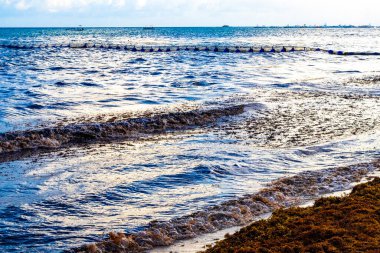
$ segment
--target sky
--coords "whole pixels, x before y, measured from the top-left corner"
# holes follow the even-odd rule
[[[220,26],[226,24],[233,26],[278,25],[322,25],[326,24],[331,25],[347,24],[360,25],[367,24],[380,25],[380,16],[378,12],[380,8],[380,0],[291,0],[287,1],[283,0],[28,0],[0,0],[0,27],[62,27],[83,25],[84,26],[168,26]]]

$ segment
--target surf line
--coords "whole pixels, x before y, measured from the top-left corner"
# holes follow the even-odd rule
[[[121,140],[136,140],[145,137],[158,135],[176,131],[190,130],[199,127],[206,127],[217,123],[217,121],[224,117],[235,116],[243,113],[247,105],[242,104],[233,106],[207,109],[198,109],[181,112],[157,113],[157,114],[118,120],[110,122],[102,122],[76,123],[63,126],[50,127],[21,131],[0,133],[0,164],[4,156],[6,157],[13,153],[26,151],[54,149],[67,147],[75,145],[96,143]]]
[[[194,238],[198,236],[222,230],[230,227],[247,225],[262,215],[270,213],[281,208],[286,208],[300,205],[326,194],[353,189],[353,185],[366,178],[369,174],[378,172],[380,168],[380,160],[343,167],[334,167],[317,171],[308,171],[302,172],[291,177],[283,177],[268,184],[259,191],[253,194],[248,194],[236,199],[228,200],[217,205],[207,207],[203,210],[167,221],[161,220],[156,220],[152,221],[146,226],[144,230],[128,234],[111,232],[108,237],[101,241],[91,244],[82,245],[82,246],[64,251],[66,253],[120,252],[146,252],[157,247],[169,246],[179,241]]]
[[[56,48],[88,49],[94,48],[97,49],[108,49],[121,50],[133,52],[177,52],[181,51],[198,52],[209,52],[232,53],[276,53],[297,52],[306,51],[323,52],[334,55],[350,56],[355,55],[372,56],[380,56],[380,52],[370,52],[366,51],[360,52],[355,52],[336,50],[317,48],[290,46],[262,46],[258,47],[250,46],[145,46],[125,45],[115,44],[93,43],[68,43],[66,44],[0,44],[0,48],[19,49],[33,49]]]

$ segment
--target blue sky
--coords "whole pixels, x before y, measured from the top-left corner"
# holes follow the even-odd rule
[[[306,24],[310,25],[335,24],[365,24],[380,25],[380,16],[378,12],[380,8],[380,0],[362,0],[358,1],[346,0],[291,0],[287,1],[281,0],[29,0],[0,0],[0,27],[7,27],[20,26],[24,27],[35,26],[76,26],[80,24],[86,26],[146,26],[150,25],[159,26],[219,26],[225,24],[240,26],[265,25],[281,25]]]

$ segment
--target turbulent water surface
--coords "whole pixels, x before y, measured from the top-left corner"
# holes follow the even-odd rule
[[[246,194],[253,194],[275,179],[308,171],[317,171],[367,162],[380,157],[380,56],[340,56],[319,52],[253,53],[192,52],[188,51],[154,53],[98,48],[45,48],[23,49],[0,47],[0,252],[57,252],[100,240],[110,231],[122,231],[135,234],[146,229],[150,221],[157,220],[175,222],[175,218],[220,206],[222,202],[238,199]],[[157,28],[153,30],[138,28],[88,28],[83,31],[64,29],[0,29],[0,45],[60,44],[73,42],[154,46],[181,46],[188,45],[211,46],[282,46],[315,47],[336,50],[380,52],[380,29],[372,29]],[[342,182],[349,180],[340,175]]]

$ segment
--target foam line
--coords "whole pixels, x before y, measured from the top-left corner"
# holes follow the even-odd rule
[[[4,133],[0,135],[0,157],[9,153],[41,149],[61,148],[70,145],[81,144],[122,139],[136,139],[144,135],[164,133],[168,131],[181,130],[185,130],[194,127],[204,126],[215,122],[221,117],[237,115],[243,113],[245,105],[238,105],[236,106],[205,110],[197,110],[186,112],[178,112],[162,114],[147,117],[133,118],[119,121],[102,123],[101,122],[83,123],[78,123],[60,127],[54,127],[31,130]]]

